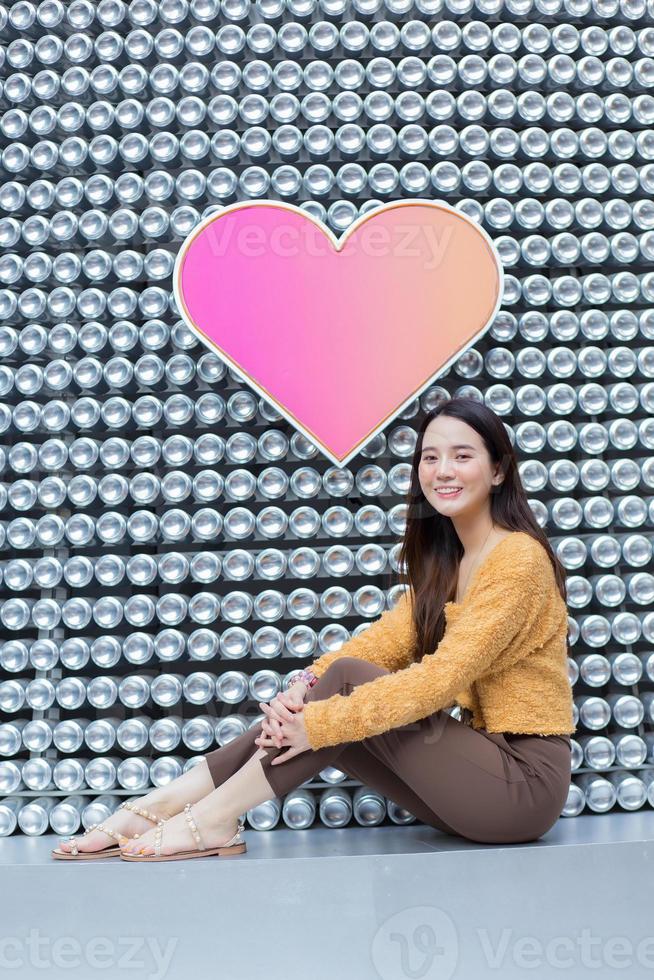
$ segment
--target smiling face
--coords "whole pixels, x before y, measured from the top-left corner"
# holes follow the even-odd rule
[[[489,507],[492,486],[500,484],[499,466],[494,466],[481,437],[471,426],[461,420],[440,415],[429,423],[423,435],[418,474],[423,493],[434,509],[444,516],[452,517],[473,515]],[[453,492],[438,492],[442,488],[452,488]]]

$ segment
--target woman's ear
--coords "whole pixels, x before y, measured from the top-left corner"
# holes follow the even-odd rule
[[[498,486],[502,483],[504,478],[501,472],[501,467],[498,463],[498,468],[492,478],[492,482],[494,486]]]

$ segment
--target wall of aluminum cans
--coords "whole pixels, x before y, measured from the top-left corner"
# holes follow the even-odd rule
[[[654,4],[639,0],[103,0],[0,4],[0,834],[69,834],[105,818],[121,800],[166,782],[261,718],[256,702],[272,697],[300,667],[341,644],[387,607],[398,555],[410,461],[421,414],[452,394],[474,394],[502,415],[512,435],[531,505],[568,571],[571,670],[577,725],[566,817],[654,806],[654,343]],[[175,306],[170,278],[179,244],[202,218],[227,204],[264,197],[297,203],[339,234],[360,214],[391,200],[417,196],[447,201],[479,222],[496,242],[507,274],[503,303],[489,333],[344,469],[338,469],[188,332]],[[246,814],[252,826],[411,822],[414,816],[331,767],[280,801],[269,801]]]

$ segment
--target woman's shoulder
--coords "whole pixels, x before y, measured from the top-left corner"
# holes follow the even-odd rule
[[[529,533],[524,531],[512,531],[506,535],[490,553],[488,564],[489,570],[499,568],[506,569],[511,568],[514,575],[520,572],[537,574],[549,565],[551,569],[551,561],[543,544]]]
[[[540,598],[545,604],[549,603],[564,620],[567,633],[567,603],[563,598],[559,589],[555,569],[550,554],[542,542],[527,532],[520,531],[511,533],[501,544],[507,545],[501,553],[495,553],[498,563],[493,566],[492,573],[487,582],[493,578],[500,597],[528,593]]]

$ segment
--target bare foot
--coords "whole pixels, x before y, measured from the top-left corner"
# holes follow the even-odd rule
[[[205,848],[210,849],[226,843],[235,835],[239,824],[236,819],[220,822],[203,813],[196,804],[191,811],[201,836]],[[183,812],[168,820],[163,828],[161,854],[173,854],[186,850],[196,850],[198,846]],[[154,841],[155,828],[153,827],[139,839],[120,846],[122,853],[129,854],[138,853],[155,854]]]
[[[128,839],[138,835],[138,839],[154,825],[152,821],[126,808],[117,808],[112,815],[100,823]],[[97,851],[111,847],[116,847],[118,842],[113,838],[99,830],[93,830],[87,836],[75,835],[78,851]],[[163,819],[168,819],[169,813],[160,804],[148,802],[147,797],[133,801],[135,805],[152,812]],[[72,847],[72,841],[63,841],[58,845],[62,851],[70,852]]]

